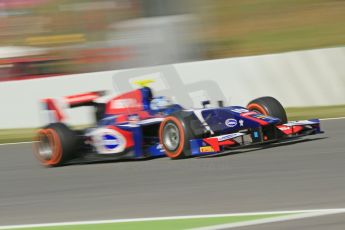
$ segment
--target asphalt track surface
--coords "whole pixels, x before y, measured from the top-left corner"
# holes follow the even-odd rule
[[[309,218],[296,220],[281,222],[270,223],[266,224],[256,225],[245,227],[235,228],[238,230],[278,230],[276,229],[283,230],[294,230],[292,229],[301,230],[343,230],[345,227],[345,214],[338,214],[334,215],[330,215],[317,217],[313,217]]]
[[[321,135],[306,137],[302,141],[276,146],[271,148],[239,150],[217,156],[182,160],[172,160],[164,158],[142,161],[121,162],[75,165],[57,168],[45,168],[40,166],[32,154],[31,144],[24,144],[0,146],[0,225],[93,220],[124,218],[207,214],[223,213],[333,208],[345,208],[345,119],[322,121],[322,127],[327,133]],[[290,222],[274,223],[240,229],[276,229],[284,226],[288,229],[303,229],[297,226],[315,225],[327,229],[345,229],[344,214],[330,216],[318,217]]]

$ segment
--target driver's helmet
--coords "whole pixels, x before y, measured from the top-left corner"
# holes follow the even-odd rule
[[[168,108],[171,104],[170,100],[167,98],[163,96],[159,96],[157,97],[153,97],[153,99],[151,101],[150,106],[151,110],[160,110]]]

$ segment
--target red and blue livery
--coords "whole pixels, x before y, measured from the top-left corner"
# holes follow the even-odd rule
[[[110,160],[129,159],[142,159],[167,156],[172,159],[178,159],[213,154],[249,146],[266,144],[304,136],[322,133],[319,119],[288,122],[285,110],[277,100],[271,97],[261,97],[250,102],[246,107],[236,106],[226,106],[220,101],[216,108],[209,107],[209,101],[202,102],[203,107],[196,109],[185,109],[180,105],[171,103],[165,96],[153,96],[151,88],[147,87],[146,83],[141,84],[141,88],[119,95],[104,95],[100,92],[94,92],[68,96],[61,99],[54,99],[50,98],[42,100],[43,105],[50,117],[50,124],[37,131],[34,153],[41,163],[46,166],[57,166],[75,163],[93,162]],[[65,108],[72,108],[82,106],[91,106],[95,108],[95,126],[80,130],[73,130],[64,123],[66,116],[64,112]]]

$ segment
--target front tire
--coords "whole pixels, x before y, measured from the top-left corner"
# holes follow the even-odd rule
[[[275,117],[280,119],[282,124],[287,123],[288,121],[285,109],[283,107],[280,102],[276,99],[272,97],[262,97],[251,101],[247,106],[248,110],[258,112],[264,115],[269,116]]]
[[[34,145],[34,153],[37,158],[41,163],[42,165],[47,166],[53,167],[60,166],[67,162],[68,160],[72,159],[75,154],[78,140],[76,133],[69,128],[63,123],[53,123],[40,130],[37,132],[36,141]]]
[[[190,140],[202,135],[203,134],[203,130],[202,126],[193,113],[179,112],[171,115],[165,118],[162,122],[160,126],[159,133],[159,138],[167,156],[172,159],[179,159],[186,158],[191,156]]]

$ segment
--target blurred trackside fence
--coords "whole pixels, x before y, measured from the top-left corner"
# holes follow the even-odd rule
[[[133,81],[140,79],[154,79],[155,81],[152,85],[155,93],[171,97],[173,101],[180,103],[187,107],[200,107],[200,100],[210,99],[215,106],[218,100],[224,100],[226,105],[245,105],[253,98],[270,95],[281,101],[285,107],[298,106],[313,106],[345,104],[345,47],[290,52],[286,53],[195,62],[168,65],[144,68],[90,73],[21,81],[0,82],[0,129],[36,127],[43,125],[45,120],[40,111],[40,99],[50,97],[55,98],[84,92],[105,90],[111,93],[121,93],[135,88]],[[93,117],[92,108],[77,108],[68,111],[69,123],[75,125],[92,123]]]

